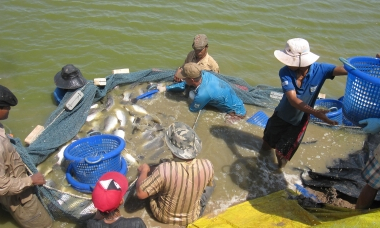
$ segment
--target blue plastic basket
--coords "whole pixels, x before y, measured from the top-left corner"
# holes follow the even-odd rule
[[[354,124],[344,116],[344,114],[342,111],[342,124],[346,126],[354,126]],[[344,96],[343,96],[338,99],[343,105]]]
[[[344,67],[348,72],[343,104],[343,115],[354,124],[359,126],[358,121],[369,118],[380,118],[380,112],[380,59],[371,57],[354,57],[347,59],[347,62],[344,62]]]
[[[247,120],[248,123],[252,124],[265,128],[269,118],[268,117],[264,112],[260,110],[260,111],[257,112],[248,119]]]
[[[75,190],[86,193],[92,193],[93,190],[95,186],[95,184],[88,184],[82,183],[78,181],[72,176],[73,168],[73,164],[71,163],[68,167],[66,173],[66,178],[68,182]],[[121,164],[122,164],[121,168],[118,172],[124,175],[126,175],[128,171],[128,168],[127,163],[124,158],[121,157]]]
[[[104,174],[111,171],[120,171],[122,167],[121,153],[125,146],[125,141],[117,136],[104,134],[106,135],[98,135],[80,139],[72,143],[65,149],[64,154],[65,159],[69,161],[72,169],[72,172],[77,180],[82,183],[89,184],[95,184],[100,177]]]
[[[342,108],[343,104],[339,100],[333,99],[319,99],[315,101],[314,109],[323,108],[331,110],[325,115],[330,119],[338,122],[339,125],[343,124],[342,123]],[[310,122],[321,122],[323,121],[319,119],[312,115],[310,115]]]

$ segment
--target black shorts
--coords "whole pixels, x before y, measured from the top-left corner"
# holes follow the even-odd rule
[[[264,133],[263,140],[271,146],[271,147],[276,149],[276,154],[282,158],[289,160],[292,158],[299,146],[302,140],[309,122],[309,114],[305,113],[299,125],[295,126],[286,122],[277,116],[277,112],[274,113],[269,119],[265,128]]]

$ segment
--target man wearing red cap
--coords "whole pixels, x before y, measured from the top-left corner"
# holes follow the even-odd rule
[[[29,176],[26,170],[23,162],[20,156],[15,149],[7,136],[3,127],[0,122],[0,203],[12,216],[20,226],[35,228],[39,227],[43,228],[48,227],[52,227],[52,219],[35,194],[33,194],[33,187],[37,185],[42,185],[46,183],[44,176],[40,172]],[[17,105],[18,101],[14,94],[7,88],[0,85],[0,120],[4,120],[7,119],[11,106]]]
[[[119,227],[130,228],[147,228],[141,218],[123,218],[118,208],[124,201],[123,197],[128,189],[128,181],[125,176],[117,172],[108,172],[99,178],[92,193],[92,199],[94,206],[98,209],[97,214],[95,217],[100,219],[92,219],[87,222],[87,228],[115,228]]]

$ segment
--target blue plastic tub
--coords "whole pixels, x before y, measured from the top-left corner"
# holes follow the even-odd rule
[[[67,91],[66,89],[62,89],[57,87],[56,88],[53,93],[54,97],[55,100],[57,104],[60,104],[61,101],[65,95]]]
[[[115,171],[117,172],[121,170],[122,166],[121,152],[125,147],[125,141],[117,136],[104,134],[106,135],[97,135],[80,139],[72,143],[65,149],[64,154],[65,159],[70,162],[73,174],[77,181],[86,184],[95,184],[100,177],[104,174],[111,171]]]
[[[343,104],[339,100],[333,99],[319,99],[315,101],[314,109],[318,109],[322,108],[331,110],[325,115],[330,119],[338,122],[339,126],[340,125],[342,124],[342,108]],[[310,115],[310,122],[324,122],[312,115]]]
[[[344,63],[344,67],[348,72],[343,104],[343,113],[346,118],[354,124],[360,126],[358,122],[361,120],[369,118],[380,118],[380,59],[372,57],[353,57],[346,60],[349,63]]]

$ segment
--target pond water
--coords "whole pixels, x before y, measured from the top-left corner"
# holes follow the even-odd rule
[[[218,63],[223,74],[241,78],[253,85],[264,84],[279,87],[278,71],[283,65],[273,57],[273,50],[284,48],[286,40],[296,37],[303,37],[309,41],[312,52],[321,56],[319,61],[340,65],[339,57],[364,56],[376,56],[378,43],[380,16],[377,9],[377,1],[264,1],[228,1],[222,0],[206,3],[201,1],[183,2],[161,1],[76,1],[72,2],[35,0],[29,2],[3,1],[0,10],[1,42],[0,57],[0,83],[14,91],[20,103],[11,110],[9,119],[2,122],[8,131],[23,140],[38,125],[43,125],[50,114],[56,108],[52,95],[55,85],[52,77],[65,65],[71,63],[79,68],[87,80],[109,76],[113,69],[129,68],[131,72],[153,68],[174,69],[182,64],[191,47],[193,37],[200,32],[209,36],[209,52]],[[200,158],[210,159],[214,165],[217,187],[205,212],[217,214],[232,205],[247,199],[259,197],[287,187],[293,188],[295,183],[299,183],[299,169],[309,168],[323,172],[334,158],[342,158],[362,147],[365,135],[345,129],[336,129],[310,124],[303,141],[317,141],[316,143],[302,144],[293,158],[281,172],[273,172],[273,155],[264,155],[259,153],[263,128],[242,121],[233,125],[225,123],[222,114],[208,108],[198,119],[196,131],[204,142]],[[188,112],[186,100],[165,92],[150,100],[143,100],[137,104],[159,118],[164,127],[174,121],[181,121],[193,126],[198,114]],[[127,152],[140,158],[139,162],[154,162],[149,154],[142,154],[144,142],[139,132],[130,134],[127,145]],[[346,78],[338,76],[335,80],[326,82],[321,92],[329,98],[338,98],[344,94]],[[150,218],[143,208],[130,213],[123,212],[125,216],[141,216],[149,227],[166,227]],[[0,213],[0,227],[17,227],[7,214]],[[248,117],[261,109],[270,117],[273,110],[246,105]],[[37,168],[47,173],[55,159],[53,155]],[[137,165],[129,167],[128,177],[132,182],[136,177]],[[158,153],[158,158],[171,157],[168,149],[163,145],[164,152]],[[55,227],[75,227],[72,223],[57,221]],[[115,90],[111,94],[118,96],[119,92]],[[84,126],[85,132],[92,126]],[[59,171],[54,169],[49,175]]]

